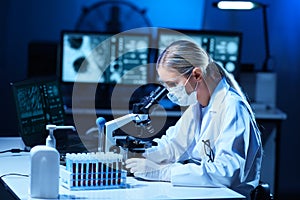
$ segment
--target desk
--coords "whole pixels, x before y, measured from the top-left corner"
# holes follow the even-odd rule
[[[60,199],[131,199],[129,200],[138,199],[244,199],[243,196],[227,188],[180,187],[176,187],[169,183],[163,182],[155,182],[139,181],[131,177],[128,177],[127,182],[130,186],[129,188],[123,189],[100,190],[78,191],[70,191],[60,185],[59,189]],[[0,154],[0,176],[10,173],[30,174],[30,153],[26,152],[16,154],[8,153]],[[28,192],[28,188],[30,179],[29,177],[13,176],[4,176],[2,179],[7,188],[13,192],[16,198],[22,200],[29,199]],[[0,138],[0,150],[7,150],[13,148],[20,148],[21,139],[17,137],[15,138]]]
[[[262,139],[264,147],[264,157],[262,169],[262,181],[267,182],[270,186],[271,191],[276,198],[278,191],[279,170],[280,160],[280,147],[281,129],[281,125],[282,121],[286,120],[287,116],[284,112],[277,108],[269,108],[264,105],[256,104],[252,104],[256,119],[259,124],[267,128],[271,127],[272,131],[265,129],[262,133]],[[97,115],[100,116],[104,116],[108,118],[108,120],[112,119],[110,115],[120,116],[128,114],[128,110],[113,110],[113,111],[105,109],[97,109],[77,108],[72,110],[71,108],[65,110],[67,114],[75,116],[80,120],[87,120],[89,115],[93,116]],[[168,121],[161,130],[162,133],[157,134],[163,134],[166,129],[172,124],[176,123],[177,119],[182,115],[182,111],[168,111],[160,110],[162,111],[157,111],[151,114],[152,121],[153,125],[159,124],[158,127],[162,127],[159,123],[169,120]],[[86,121],[80,124],[86,124],[90,123]],[[169,119],[165,119],[167,114],[168,118]],[[96,120],[88,120],[93,122]],[[82,119],[79,118],[83,115]],[[154,118],[158,118],[157,120]],[[92,126],[91,124],[88,126]]]

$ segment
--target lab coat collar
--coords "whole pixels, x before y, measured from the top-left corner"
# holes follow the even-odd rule
[[[207,108],[210,112],[214,112],[215,113],[217,112],[219,107],[223,101],[225,97],[228,92],[230,87],[226,80],[225,76],[224,78],[221,79],[221,80],[218,84],[214,90],[212,94],[208,105]]]
[[[226,96],[230,88],[230,87],[225,78],[222,78],[221,80],[216,87],[212,94],[208,105],[205,109],[207,114],[206,121],[209,121],[209,124],[205,124],[210,127],[214,130],[216,127],[220,127],[217,124],[219,123],[218,118],[214,118],[222,108],[221,107]],[[205,134],[201,136],[202,139],[209,140],[211,144],[211,148],[214,148],[216,139],[219,137],[219,131],[215,131],[211,132],[212,131],[207,131],[203,130],[209,128],[204,126],[206,125],[202,123],[201,128],[203,133]],[[204,152],[201,152],[200,155],[204,154]]]

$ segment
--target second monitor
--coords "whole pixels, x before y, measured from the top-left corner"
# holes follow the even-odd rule
[[[241,40],[242,34],[238,32],[213,31],[211,30],[209,31],[183,30],[158,29],[157,40],[158,54],[160,54],[163,50],[165,48],[174,41],[180,39],[186,39],[191,40],[195,42],[200,46],[206,50],[215,62],[222,66],[229,72],[237,76],[239,72],[240,56],[241,46]]]
[[[65,83],[72,83],[76,82],[85,83],[116,83],[140,85],[148,83],[148,75],[149,51],[150,35],[139,33],[134,34],[128,33],[113,34],[107,33],[93,32],[63,31],[61,35],[61,58],[60,69],[61,81]]]

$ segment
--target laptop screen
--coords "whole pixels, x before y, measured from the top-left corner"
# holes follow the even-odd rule
[[[19,133],[22,138],[25,145],[31,147],[41,144],[45,144],[45,141],[48,134],[46,127],[47,124],[64,125],[64,111],[63,102],[58,81],[54,79],[44,80],[38,80],[28,80],[16,82],[11,84],[13,88],[14,98],[16,106],[18,122],[19,122]]]

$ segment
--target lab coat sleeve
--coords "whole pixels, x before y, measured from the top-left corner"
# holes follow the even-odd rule
[[[260,163],[260,139],[251,125],[251,121],[246,107],[241,102],[238,104],[225,105],[225,109],[220,111],[218,119],[219,119],[220,133],[216,140],[213,148],[215,153],[215,157],[214,162],[203,161],[200,165],[190,164],[183,165],[178,163],[171,168],[171,181],[173,185],[197,186],[212,187],[218,187],[222,186],[227,187],[237,186],[248,181],[256,180],[254,181],[257,182],[259,178],[256,171]]]
[[[189,107],[184,113],[174,126],[170,127],[166,132],[160,139],[154,139],[159,144],[153,147],[145,150],[147,151],[143,154],[145,158],[157,163],[173,163],[187,150],[189,146],[192,142],[194,138],[194,131],[196,127],[199,122],[199,114],[197,109],[199,105],[195,105]]]
[[[176,124],[177,125],[168,128],[165,135],[164,135],[159,139],[154,139],[155,142],[157,142],[157,146],[155,146],[149,149],[148,148],[144,154],[143,154],[145,158],[157,163],[170,163],[175,162],[176,158],[176,154],[182,154],[178,152],[184,152],[184,148],[186,147],[181,144],[178,144],[178,141],[183,141],[184,139],[184,135],[181,135],[181,140],[179,140],[175,139],[179,137],[178,132],[178,128],[176,127],[180,127],[181,121],[180,119]],[[176,144],[173,143],[175,142]]]

